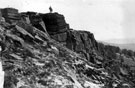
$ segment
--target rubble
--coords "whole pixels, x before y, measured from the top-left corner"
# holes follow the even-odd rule
[[[127,59],[125,55],[118,54],[115,56],[116,53],[120,53],[119,49],[115,47],[107,46],[101,44],[96,41],[93,34],[89,32],[85,31],[79,31],[71,30],[68,25],[64,20],[64,16],[57,13],[40,14],[33,12],[28,12],[24,13],[20,13],[22,19],[18,19],[14,24],[8,21],[5,16],[5,21],[0,22],[0,43],[2,47],[1,57],[2,67],[3,65],[4,76],[2,72],[2,76],[4,79],[4,88],[125,88],[123,87],[131,88],[135,88],[134,79],[134,75],[130,70],[129,66],[121,61]],[[19,11],[13,10],[13,12],[18,14]],[[39,25],[41,21],[43,24]]]

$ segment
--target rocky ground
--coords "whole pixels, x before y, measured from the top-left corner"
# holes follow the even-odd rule
[[[76,31],[70,28],[66,22],[63,15],[56,13],[47,13],[45,14],[33,12],[28,12],[18,13],[18,10],[11,8],[1,9],[0,22],[0,44],[2,48],[1,57],[2,61],[3,69],[5,73],[4,82],[4,88],[133,88],[135,87],[134,60],[134,55],[130,56],[128,54],[122,53],[120,49],[117,47],[110,46],[106,46],[96,41],[93,34],[89,32],[85,31]],[[132,61],[132,66],[131,64]]]

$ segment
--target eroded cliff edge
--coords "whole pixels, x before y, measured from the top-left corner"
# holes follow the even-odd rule
[[[64,16],[58,13],[45,13],[47,14],[32,12],[28,12],[18,13],[18,10],[13,8],[5,8],[1,9],[0,24],[0,35],[1,41],[0,43],[2,47],[2,56],[3,69],[5,73],[4,88],[89,88],[87,87],[94,88],[121,88],[125,87],[130,88],[134,88],[134,74],[132,74],[131,69],[129,65],[130,64],[134,65],[134,55],[132,59],[131,56],[125,54],[121,52],[121,51],[118,47],[110,46],[106,46],[97,42],[94,37],[92,33],[85,31],[79,31],[71,29],[64,19]]]

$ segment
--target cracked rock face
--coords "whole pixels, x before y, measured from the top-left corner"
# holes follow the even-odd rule
[[[4,83],[3,88],[134,88],[134,74],[130,74],[133,76],[129,76],[130,72],[129,66],[125,65],[125,60],[127,63],[127,57],[125,54],[120,54],[120,50],[118,48],[110,46],[106,46],[97,42],[94,38],[94,36],[92,33],[85,31],[79,31],[71,30],[65,21],[64,16],[57,13],[40,14],[33,12],[29,12],[19,13],[14,9],[9,11],[6,7],[7,11],[6,14],[10,13],[7,18],[1,15],[0,28],[0,44],[2,49],[1,56],[1,60],[2,64],[0,70],[1,71],[0,78],[3,79],[4,77]],[[19,17],[14,14],[20,14],[20,19],[10,19],[14,17],[17,18]],[[2,20],[3,17],[6,20]],[[3,66],[4,74],[2,68]],[[117,53],[115,56],[115,52]],[[129,62],[133,62],[132,60]]]
[[[22,28],[19,26],[15,25],[12,29],[6,29],[2,26],[1,34],[5,35],[2,42],[4,43],[7,48],[2,54],[3,68],[5,73],[4,88],[45,88],[43,87],[52,88],[82,88],[87,84],[83,84],[85,83],[85,76],[81,76],[80,71],[84,72],[84,69],[88,69],[84,66],[87,64],[80,56],[75,53],[73,53],[65,47],[61,45],[53,40],[48,40],[48,38],[39,34],[41,36],[37,36],[40,38],[37,38],[33,35],[38,35],[38,34],[34,28],[31,30],[35,31],[33,34]],[[90,82],[90,78],[86,80]],[[22,29],[21,31],[19,30]],[[64,55],[59,55],[62,54]]]

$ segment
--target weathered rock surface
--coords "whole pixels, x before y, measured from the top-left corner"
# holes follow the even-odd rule
[[[134,77],[132,73],[132,72],[134,73],[135,70],[132,69],[135,69],[135,61],[131,58],[135,58],[135,56],[131,50],[129,51],[127,51],[125,52],[129,54],[127,56],[123,51],[125,50],[120,50],[120,48],[114,46],[104,45],[101,44],[96,41],[93,34],[89,32],[85,31],[81,31],[73,30],[68,27],[67,31],[61,32],[53,33],[53,31],[50,33],[49,33],[51,37],[52,38],[61,43],[69,49],[82,55],[82,57],[86,58],[86,60],[90,62],[98,65],[107,69],[108,68],[113,68],[108,70],[112,76],[112,77],[116,77],[116,79],[120,79],[124,77],[124,79],[131,80],[134,84]],[[129,76],[131,74],[132,76],[133,77],[126,77],[124,76]],[[55,20],[60,18],[52,18],[55,19]],[[126,65],[129,68],[125,68]],[[50,24],[50,25],[55,26],[51,24]],[[109,84],[110,85],[109,88],[110,88],[111,85]],[[58,25],[54,25],[56,26],[58,26]],[[53,14],[52,12],[51,14]],[[47,30],[49,30],[48,28]],[[112,82],[111,84],[113,84]]]
[[[85,67],[91,65],[91,63],[87,62],[76,53],[71,51],[57,42],[45,36],[41,36],[41,33],[38,32],[39,30],[35,28],[30,29],[35,33],[33,33],[28,31],[19,25],[15,25],[12,29],[7,29],[3,26],[1,25],[0,27],[1,35],[5,35],[1,39],[6,48],[2,53],[2,57],[3,67],[5,73],[4,88],[55,88],[85,88],[92,85],[88,85],[88,83],[92,83],[94,85],[98,87],[103,86],[103,84],[99,82],[95,83],[94,84],[94,80],[90,81],[91,77],[86,79],[83,75],[81,77],[81,73],[85,75],[86,72],[85,69],[90,69],[89,67]],[[22,29],[21,31],[19,30]]]
[[[19,14],[17,9],[11,8],[3,8],[5,9],[1,9],[2,16],[4,17],[7,22],[12,23],[16,23],[19,19],[20,21],[20,14]]]
[[[45,22],[46,26],[46,28],[51,37],[52,38],[56,40],[57,41],[58,41],[64,45],[68,48],[78,53],[82,53],[89,61],[91,59],[90,55],[92,54],[92,51],[96,49],[97,51],[98,49],[98,45],[95,39],[93,34],[89,32],[85,31],[81,31],[71,30],[67,25],[65,21],[64,16],[57,13],[50,13],[42,15],[43,21]]]
[[[90,56],[95,54],[93,52],[94,50],[98,50],[98,45],[92,33],[85,31],[67,30],[69,31],[66,31],[66,32],[53,35],[51,35],[51,38],[56,39],[54,40],[58,41],[64,45],[68,48],[74,51],[83,55],[88,61],[92,61],[94,64],[95,62],[96,57],[91,56],[93,57]]]
[[[46,28],[49,34],[55,34],[64,32],[68,30],[68,25],[65,21],[65,19],[63,15],[56,13],[48,13],[46,14],[42,14],[41,16],[43,20],[46,25]]]
[[[130,66],[123,63],[123,60],[127,62],[127,56],[131,61],[131,56],[128,56],[121,52],[119,48],[111,46],[106,46],[97,42],[94,38],[94,36],[92,33],[85,31],[79,31],[71,30],[65,21],[64,16],[57,13],[40,14],[33,12],[27,12],[25,13],[21,13],[21,19],[14,22],[17,24],[13,24],[7,20],[8,18],[4,17],[6,21],[0,21],[0,44],[2,48],[2,59],[3,69],[5,73],[4,82],[4,88],[134,88],[135,86],[134,80],[135,76],[135,72],[131,72]]]

